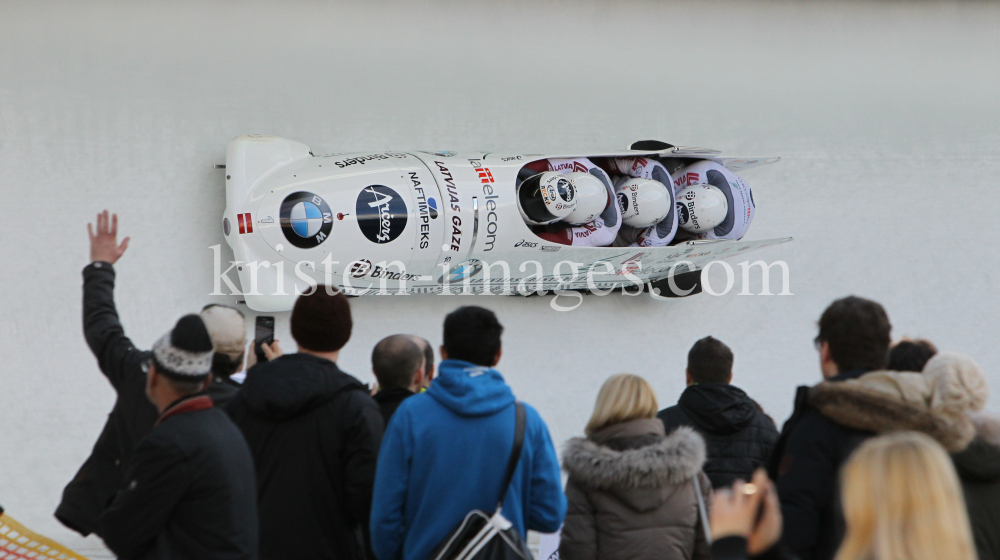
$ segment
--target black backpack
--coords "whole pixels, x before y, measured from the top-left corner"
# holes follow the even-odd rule
[[[522,403],[516,401],[515,408],[516,423],[513,447],[508,462],[497,509],[492,515],[480,510],[474,510],[468,513],[464,519],[435,549],[429,557],[433,560],[533,560],[532,554],[518,531],[501,513],[503,501],[519,461],[523,445],[526,420],[526,413]]]

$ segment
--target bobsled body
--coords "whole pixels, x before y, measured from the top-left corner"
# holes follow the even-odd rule
[[[789,238],[758,241],[711,240],[654,248],[614,247],[578,247],[548,243],[535,235],[523,220],[517,206],[516,186],[518,174],[527,163],[549,158],[620,156],[647,156],[681,165],[709,158],[735,171],[770,163],[778,158],[728,158],[710,150],[675,148],[658,151],[623,150],[589,154],[506,154],[475,152],[397,152],[315,155],[303,144],[277,137],[241,136],[229,142],[226,163],[227,207],[222,221],[226,238],[234,253],[241,291],[249,308],[259,311],[283,311],[291,308],[297,295],[315,284],[334,285],[350,295],[462,292],[525,293],[543,289],[606,289],[647,282],[698,269],[711,260],[737,255],[752,249],[783,242]]]

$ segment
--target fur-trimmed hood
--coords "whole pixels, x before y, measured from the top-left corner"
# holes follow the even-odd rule
[[[929,361],[923,373],[884,371],[874,371],[852,380],[821,383],[810,390],[809,403],[825,416],[842,425],[856,429],[878,433],[900,430],[912,430],[922,432],[932,437],[953,453],[964,450],[975,435],[977,430],[968,414],[983,407],[987,392],[985,379],[978,365],[970,358],[956,354],[941,353]]]
[[[603,490],[622,489],[649,489],[681,484],[698,474],[705,462],[706,450],[703,438],[691,428],[682,426],[669,435],[663,435],[662,421],[655,419],[630,421],[637,429],[634,433],[608,441],[603,445],[586,438],[574,438],[568,441],[563,452],[563,468],[576,483],[588,488]],[[617,450],[610,443],[645,437],[650,443],[640,447]],[[594,439],[601,440],[599,432]],[[659,434],[654,433],[658,424]]]

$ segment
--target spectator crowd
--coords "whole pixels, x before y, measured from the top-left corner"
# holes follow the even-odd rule
[[[247,349],[245,318],[238,309],[215,304],[182,318],[147,351],[135,348],[119,320],[113,296],[116,263],[129,243],[117,241],[117,218],[104,211],[90,229],[91,263],[83,270],[83,333],[118,398],[89,457],[66,487],[55,515],[64,525],[84,535],[95,533],[122,559],[258,559],[412,560],[466,558],[528,558],[526,532],[557,533],[560,560],[800,559],[805,560],[1000,560],[1000,420],[982,413],[989,391],[979,364],[965,355],[942,351],[926,340],[892,341],[890,320],[880,304],[854,295],[833,301],[821,314],[815,339],[820,375],[815,384],[796,389],[793,412],[780,429],[755,400],[734,383],[734,353],[725,343],[708,335],[694,343],[687,355],[686,386],[675,405],[662,407],[647,380],[627,372],[610,376],[600,389],[583,436],[565,442],[560,459],[542,416],[518,399],[500,372],[503,327],[494,312],[475,306],[459,307],[445,317],[440,355],[423,337],[393,333],[376,344],[370,357],[378,388],[372,390],[336,365],[352,334],[350,300],[325,285],[297,298],[289,323],[298,352],[285,354],[278,342],[263,345],[264,362]]]

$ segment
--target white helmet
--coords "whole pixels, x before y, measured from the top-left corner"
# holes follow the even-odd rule
[[[519,209],[525,221],[530,225],[544,225],[566,218],[577,206],[576,188],[572,181],[563,174],[555,172],[544,172],[532,176],[524,180],[518,188],[518,195]]]
[[[677,207],[679,227],[694,233],[702,233],[713,229],[724,221],[728,212],[728,203],[726,197],[719,188],[708,184],[696,184],[685,188],[677,194]]]
[[[616,184],[616,197],[622,212],[623,223],[631,227],[642,228],[651,226],[661,221],[669,214],[672,201],[670,194],[666,186],[661,182],[649,179],[639,178],[621,177]]]
[[[576,190],[576,208],[562,220],[573,225],[582,225],[592,221],[606,209],[609,197],[608,191],[602,181],[592,174],[585,172],[573,172],[565,174],[572,182]]]

